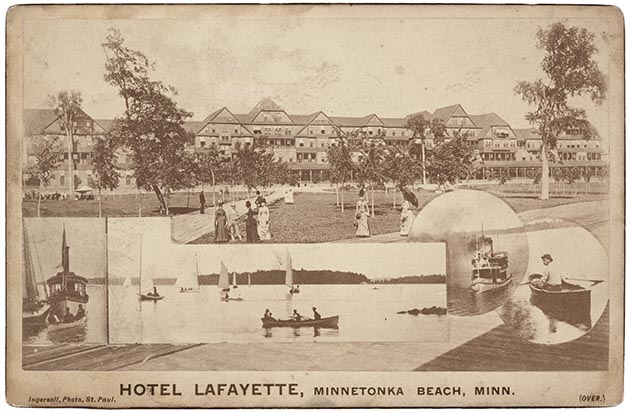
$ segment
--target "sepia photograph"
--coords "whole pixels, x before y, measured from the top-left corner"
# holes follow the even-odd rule
[[[24,258],[22,300],[22,328],[24,345],[31,346],[59,345],[73,343],[104,343],[108,342],[107,331],[107,305],[106,278],[107,274],[105,220],[96,218],[67,219],[61,218],[29,218],[24,220]]]
[[[439,243],[407,244],[401,247],[387,244],[345,245],[340,247],[333,244],[254,246],[185,246],[155,242],[151,236],[161,227],[162,239],[168,239],[168,220],[161,220],[163,225],[155,225],[156,218],[141,219],[111,219],[108,233],[110,246],[109,286],[110,338],[111,343],[198,343],[221,342],[235,343],[308,342],[342,342],[447,341],[447,334],[444,244]]]
[[[7,395],[12,404],[33,407],[355,407],[608,406],[621,401],[623,365],[624,26],[622,12],[613,6],[369,5],[32,5],[12,7],[7,13],[7,240]],[[260,386],[267,386],[265,399],[256,396]]]

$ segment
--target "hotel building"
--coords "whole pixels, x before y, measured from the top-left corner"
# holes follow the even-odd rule
[[[283,161],[304,181],[319,181],[325,178],[325,172],[328,168],[326,149],[337,139],[337,130],[367,137],[381,137],[389,145],[407,145],[413,137],[413,132],[405,127],[406,119],[414,114],[399,118],[385,118],[373,113],[362,117],[349,117],[333,116],[321,111],[308,114],[291,114],[269,98],[264,98],[247,114],[233,113],[229,108],[223,107],[210,114],[202,122],[194,121],[186,122],[185,128],[194,134],[194,142],[190,150],[200,153],[215,144],[226,158],[234,156],[237,146],[260,142],[271,146],[276,159]],[[514,129],[495,112],[476,115],[468,114],[460,104],[437,109],[432,113],[425,111],[417,112],[429,120],[438,119],[445,123],[449,137],[456,131],[467,132],[468,139],[475,143],[481,162],[474,178],[481,179],[492,176],[499,169],[507,170],[512,178],[522,178],[541,168],[537,155],[542,141],[535,129]],[[25,109],[24,114],[24,133],[23,160],[25,189],[34,189],[38,184],[27,177],[26,168],[35,161],[34,142],[45,137],[59,136],[59,150],[62,161],[47,189],[63,191],[67,183],[68,157],[65,142],[65,132],[51,109]],[[549,165],[553,167],[578,167],[597,175],[607,166],[601,138],[596,131],[591,139],[585,139],[579,129],[567,131],[558,137],[557,145],[559,160]],[[72,158],[75,174],[82,185],[93,186],[92,176],[91,151],[94,137],[105,134],[113,120],[92,118],[83,111],[75,125],[75,142]],[[132,167],[122,152],[117,159],[121,171],[121,189],[135,189]],[[429,137],[425,142],[429,148],[435,144]]]

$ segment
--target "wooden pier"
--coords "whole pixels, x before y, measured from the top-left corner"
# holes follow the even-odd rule
[[[561,344],[547,345],[533,343],[515,336],[509,327],[502,325],[418,367],[415,371],[576,371],[607,370],[609,366],[609,311],[607,307],[599,320],[592,330],[576,340]]]

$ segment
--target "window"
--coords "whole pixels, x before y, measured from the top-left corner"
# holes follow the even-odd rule
[[[322,128],[321,130],[321,134],[324,135],[326,132],[326,130]]]
[[[237,134],[238,132],[238,128],[234,128],[234,133]]]
[[[125,178],[126,185],[131,185],[131,176],[127,175]]]
[[[392,133],[392,136],[396,136],[396,131],[392,131],[391,135]]]
[[[206,146],[206,142],[202,140],[201,142],[200,140],[200,147],[202,147],[202,148]]]
[[[60,175],[59,180],[59,182],[61,186],[65,185],[65,177],[64,175]]]

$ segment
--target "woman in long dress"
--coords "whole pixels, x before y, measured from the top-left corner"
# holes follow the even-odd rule
[[[357,227],[356,233],[356,237],[369,237],[371,236],[368,219],[369,213],[369,206],[367,201],[364,196],[364,192],[362,189],[359,193],[359,199],[356,205],[356,213],[355,215]]]
[[[218,207],[215,212],[214,228],[215,230],[215,242],[218,243],[228,242],[229,238],[227,228],[227,216],[225,211],[223,208],[223,201],[218,201]]]
[[[269,210],[266,205],[266,201],[264,197],[258,209],[258,233],[260,240],[264,241],[271,239],[270,228],[270,215]]]
[[[411,228],[412,223],[414,219],[414,216],[411,203],[405,199],[403,202],[402,207],[400,227],[400,236],[408,236]]]
[[[247,200],[245,205],[247,209],[246,218],[246,241],[249,243],[254,243],[259,241],[257,226],[256,213],[251,207],[251,202]]]

